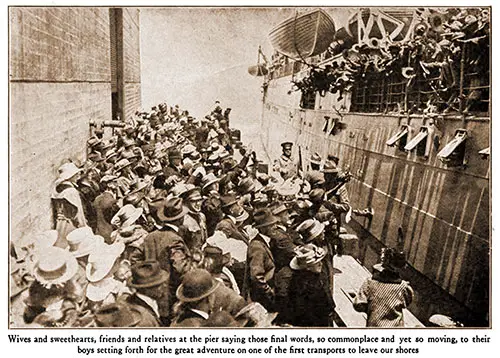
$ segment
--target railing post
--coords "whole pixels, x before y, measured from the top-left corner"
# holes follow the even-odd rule
[[[461,50],[460,72],[459,87],[459,110],[461,114],[464,110],[464,97],[463,99],[464,91],[464,75],[465,67],[466,47],[466,43],[463,43]]]

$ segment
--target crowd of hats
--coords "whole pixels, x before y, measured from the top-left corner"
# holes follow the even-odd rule
[[[157,261],[144,261],[143,248],[145,238],[165,225],[181,223],[193,206],[201,207],[200,213],[206,215],[207,237],[196,243],[180,242],[172,245],[172,252],[178,249],[178,257],[189,262],[176,290],[175,299],[182,302],[199,300],[211,294],[221,282],[212,280],[212,275],[226,273],[231,262],[245,262],[248,242],[262,229],[277,224],[279,216],[286,212],[290,215],[299,236],[296,257],[289,265],[292,270],[301,270],[315,265],[325,257],[325,250],[312,243],[326,227],[317,220],[304,215],[315,201],[324,198],[324,190],[316,188],[324,183],[323,172],[314,172],[310,180],[283,182],[257,170],[261,163],[229,127],[229,109],[223,112],[219,105],[201,121],[176,107],[160,104],[148,112],[140,111],[122,128],[114,128],[110,134],[98,129],[87,141],[88,148],[87,161],[68,160],[59,167],[55,188],[73,179],[79,192],[88,226],[78,227],[63,237],[61,232],[51,230],[35,235],[28,235],[13,243],[11,272],[14,279],[11,297],[21,296],[23,292],[55,291],[54,301],[71,297],[78,303],[71,307],[78,311],[73,320],[55,321],[26,319],[45,326],[132,326],[140,320],[141,312],[120,302],[120,297],[130,295],[135,290],[159,285],[170,279]],[[242,230],[243,239],[235,240],[213,229],[225,215],[231,216]],[[109,191],[116,200],[116,207],[105,217],[96,209],[96,198]],[[268,324],[277,314],[266,315],[263,307],[254,304],[245,310]],[[241,282],[229,272],[226,276],[230,287],[240,294]],[[210,318],[214,325],[235,325],[233,321],[222,315]],[[334,163],[326,161],[324,172],[339,171]],[[113,228],[108,234],[100,227],[102,219]],[[319,164],[321,158],[315,153],[310,162]],[[66,245],[54,244],[59,240],[65,241]],[[198,218],[194,209],[193,218]]]
[[[427,81],[430,87],[425,90],[430,93],[428,100],[422,101],[422,106],[408,109],[413,112],[435,113],[459,109],[459,101],[464,101],[462,110],[467,110],[474,105],[474,101],[483,99],[481,88],[472,89],[466,99],[458,96],[462,52],[466,51],[466,59],[463,65],[467,67],[469,73],[486,74],[489,70],[490,13],[488,9],[476,8],[449,8],[447,9],[418,9],[415,14],[417,21],[412,29],[413,35],[402,41],[392,41],[389,37],[380,40],[376,39],[369,43],[356,44],[344,49],[340,58],[324,66],[313,65],[305,76],[293,81],[293,90],[299,90],[305,93],[318,92],[323,96],[328,92],[339,95],[338,101],[342,99],[343,93],[351,91],[355,82],[360,84],[372,74],[388,77],[391,76],[407,82],[409,88],[416,86],[419,81]],[[488,83],[475,83],[476,86],[483,86]],[[402,107],[391,109],[395,111],[402,111]],[[472,85],[474,80],[470,79]]]

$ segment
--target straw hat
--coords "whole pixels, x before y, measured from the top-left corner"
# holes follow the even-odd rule
[[[65,163],[60,166],[58,170],[59,176],[57,181],[60,182],[67,180],[71,178],[77,174],[81,172],[82,169],[78,168],[73,162],[68,162],[70,163]]]
[[[25,248],[33,246],[35,250],[42,249],[50,247],[54,245],[58,238],[58,234],[57,230],[47,230],[40,233],[33,235],[28,235],[24,236],[19,240],[14,243],[15,246],[21,248]]]
[[[326,255],[326,250],[315,245],[311,244],[308,244],[297,247],[295,250],[296,255],[290,262],[289,266],[294,270],[303,270],[321,261]]]
[[[98,235],[94,235],[92,230],[89,226],[85,226],[80,228],[75,229],[67,235],[67,239],[69,246],[69,251],[74,257],[79,258],[90,254],[98,245],[104,242],[104,238]]]
[[[43,256],[39,257],[34,266],[33,275],[38,282],[45,286],[60,285],[70,280],[77,273],[78,265],[76,258],[68,251],[57,247],[50,247],[45,250]]]
[[[308,219],[303,222],[297,227],[297,231],[303,238],[306,243],[311,241],[313,240],[323,232],[325,227],[324,224],[315,219]]]
[[[115,226],[124,228],[133,225],[142,214],[143,212],[143,207],[137,208],[130,204],[126,204],[114,215],[110,223]]]
[[[104,243],[91,253],[88,258],[88,262],[86,268],[86,276],[89,282],[96,282],[101,280],[108,275],[114,264],[117,258],[121,255],[125,248],[125,243],[120,242],[109,245]]]
[[[131,165],[132,164],[129,160],[124,158],[125,159],[120,159],[115,165],[114,167],[116,172],[118,172],[122,170],[126,167]]]
[[[322,164],[321,163],[321,155],[320,157],[319,153],[315,152],[311,157],[310,159],[310,163],[318,165]]]

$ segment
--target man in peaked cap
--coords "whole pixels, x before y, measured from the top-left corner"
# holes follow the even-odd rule
[[[168,182],[170,180],[174,177],[182,178],[181,169],[182,171],[182,154],[179,150],[173,149],[168,152],[168,158],[169,164],[168,166],[164,168],[164,174]]]
[[[184,226],[187,230],[186,235],[184,238],[186,243],[190,249],[196,248],[201,249],[201,247],[205,242],[208,236],[207,233],[206,217],[201,211],[203,199],[201,193],[200,188],[188,183],[188,189],[180,195],[187,210],[187,213],[184,220]]]
[[[279,173],[284,180],[296,177],[298,173],[299,168],[298,167],[298,162],[292,158],[292,152],[293,142],[284,142],[281,144],[282,148],[282,154],[274,163],[273,170]]]

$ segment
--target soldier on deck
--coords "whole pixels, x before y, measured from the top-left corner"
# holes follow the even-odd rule
[[[273,170],[279,173],[284,180],[298,176],[298,162],[292,158],[292,150],[293,142],[285,142],[281,144],[283,153],[274,163]]]

